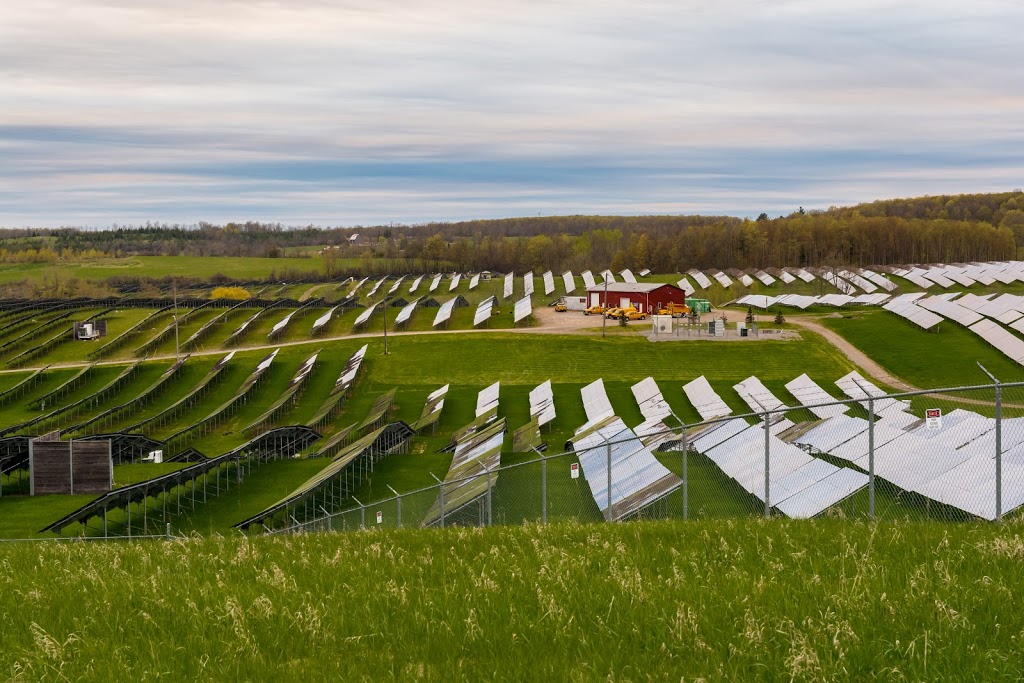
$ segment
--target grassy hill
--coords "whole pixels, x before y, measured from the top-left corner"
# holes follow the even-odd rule
[[[120,680],[124,679],[219,680],[726,680],[1011,680],[1019,678],[1019,642],[1024,616],[1013,597],[1023,590],[1021,525],[860,524],[838,519],[810,522],[725,521],[535,526],[329,534],[274,538],[193,538],[171,542],[14,544],[0,547],[0,586],[20,608],[0,611],[0,665],[16,680]]]

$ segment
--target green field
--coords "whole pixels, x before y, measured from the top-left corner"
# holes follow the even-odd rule
[[[280,538],[194,538],[170,542],[13,544],[0,546],[0,586],[18,608],[0,611],[3,668],[12,680],[354,680],[411,679],[431,681],[472,680],[1017,680],[1020,675],[1020,642],[1024,617],[1014,598],[1023,589],[1021,525],[862,524],[839,520],[796,522],[735,521],[533,526],[312,535]]]

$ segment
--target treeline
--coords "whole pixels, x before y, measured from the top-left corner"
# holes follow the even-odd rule
[[[28,231],[0,231],[0,257],[10,260],[68,260],[103,255],[275,256],[320,254],[325,275],[380,272],[386,264],[407,268],[439,264],[465,270],[523,271],[528,269],[649,268],[657,272],[675,272],[691,268],[761,268],[773,266],[873,265],[932,262],[959,262],[1016,258],[1024,244],[1024,192],[1006,193],[925,197],[882,201],[771,218],[763,214],[755,220],[709,216],[562,216],[347,228],[286,228],[278,224],[231,223],[221,226],[204,223],[194,226],[151,224],[91,232],[69,228]]]

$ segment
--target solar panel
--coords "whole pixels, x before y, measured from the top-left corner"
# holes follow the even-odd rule
[[[514,323],[517,323],[524,319],[528,318],[532,313],[532,304],[531,297],[528,295],[516,301],[514,308],[513,317]]]
[[[733,411],[718,395],[703,375],[684,385],[683,390],[690,402],[705,421],[728,415]]]
[[[372,298],[387,279],[387,275],[375,283],[367,295],[368,298]]]
[[[785,284],[790,284],[796,280],[794,276],[785,270],[781,270],[778,275],[779,279]]]
[[[492,411],[496,412],[499,400],[500,382],[496,382],[479,392],[475,412],[476,417],[480,417]]]
[[[818,302],[818,297],[793,294],[785,294],[776,298],[776,304],[795,307],[799,308],[803,310]]]
[[[405,279],[404,275],[396,279],[392,285],[388,292],[389,295],[395,293]]]
[[[754,284],[754,280],[748,275],[744,273],[741,273],[738,279],[744,286],[748,288]]]
[[[473,327],[474,327],[486,321],[491,317],[494,304],[496,303],[495,297],[491,296],[479,303],[474,315]]]
[[[713,276],[722,286],[727,288],[731,286],[732,280],[724,273],[720,271],[713,273]]]
[[[553,293],[555,288],[554,282],[553,275],[551,271],[545,271],[542,276],[545,297]]]
[[[394,324],[396,327],[407,322],[411,317],[416,307],[423,298],[424,297],[419,297],[405,306],[404,306],[396,317]]]
[[[590,270],[585,270],[580,274],[583,280],[586,288],[592,288],[596,286],[596,282],[594,277]]]
[[[268,337],[272,337],[286,328],[297,311],[292,311],[273,326],[272,330],[268,333]]]
[[[746,295],[736,301],[737,305],[754,306],[762,309],[766,309],[775,304],[777,300],[777,298],[763,295]]]
[[[614,274],[609,270],[605,269],[607,270],[602,271],[601,276],[604,282],[611,283],[615,283],[616,281]]]
[[[356,328],[368,321],[370,317],[381,302],[376,302],[364,310],[356,319],[353,324],[353,328]]]
[[[647,268],[645,268],[640,271],[639,271],[638,275],[641,277],[646,277],[651,274],[651,270]]]
[[[360,288],[367,282],[368,278],[365,277],[355,284],[348,294],[347,298],[353,297]]]
[[[853,295],[857,293],[857,289],[853,285],[834,273],[826,272],[821,276],[825,281],[834,286],[846,295]]]
[[[807,406],[835,401],[837,400],[829,394],[816,383],[806,374],[802,374],[788,383],[784,386],[802,405]],[[848,412],[849,407],[842,404],[819,406],[809,408],[815,415],[821,418],[827,418]]]
[[[549,423],[554,420],[556,416],[552,388],[550,379],[535,388],[529,393],[530,413],[531,417],[536,418],[539,427]]]
[[[429,292],[433,292],[437,290],[444,275],[439,273],[439,274],[435,275],[430,284],[428,290]]]
[[[688,281],[685,276],[678,281],[677,286],[683,291],[686,296],[689,296],[695,292],[695,289],[692,284]]]
[[[924,329],[929,329],[942,322],[942,318],[937,315],[918,306],[911,301],[903,299],[900,299],[890,301],[883,305],[884,308],[906,319]]]
[[[478,286],[480,278],[480,274],[474,274],[470,280],[469,287],[468,287],[470,291],[474,290]]]
[[[766,272],[762,270],[756,273],[755,277],[765,285],[770,286],[776,282],[776,279]]]
[[[636,278],[630,269],[625,269],[620,272],[623,282],[630,283],[637,283]]]
[[[665,400],[661,391],[652,377],[647,377],[630,388],[646,422],[660,421],[673,414],[672,409]]]
[[[853,371],[834,382],[845,395],[854,399],[866,399],[870,396],[874,398],[874,414],[884,417],[893,412],[903,412],[910,408],[910,402],[888,398],[885,392],[864,378],[857,371]],[[870,404],[868,400],[860,400],[861,405],[867,409]]]
[[[785,404],[779,399],[754,375],[733,386],[733,387],[744,401],[750,408],[752,412],[760,412],[785,408]]]
[[[528,271],[523,277],[524,292],[524,296],[530,296],[534,291],[534,276],[532,271]]]
[[[567,294],[571,294],[576,288],[575,280],[571,271],[565,271],[562,276],[565,292]]]
[[[968,327],[984,319],[981,314],[940,297],[929,297],[916,302],[920,307],[938,314],[946,318]]]
[[[439,308],[435,316],[433,323],[434,328],[441,323],[445,323],[449,320],[455,305],[459,298],[456,296],[442,304]]]
[[[503,298],[509,298],[513,296],[514,286],[514,272],[510,272],[505,275],[503,286]]]
[[[595,502],[607,521],[611,521],[630,516],[676,489],[682,484],[681,480],[660,463],[631,429],[618,417],[609,417],[594,427],[570,439],[570,447],[576,451]]]
[[[867,485],[868,475],[820,460],[770,434],[767,438],[770,457],[768,473],[769,491],[765,493],[765,434],[761,428],[748,426],[743,420],[730,420],[722,435],[718,429],[707,439],[695,441],[695,447],[747,491],[762,501],[768,498],[771,505],[785,514],[794,517],[813,517]]]
[[[692,269],[687,272],[694,280],[701,289],[706,289],[711,286],[711,282],[706,275],[699,271],[694,269]]]
[[[449,389],[449,385],[447,384],[442,387],[430,393],[427,398],[419,419],[411,426],[415,431],[419,431],[425,427],[436,423],[439,418],[444,406],[446,395]]]
[[[931,267],[923,271],[922,276],[935,283],[943,288],[948,288],[954,286],[956,283],[945,276],[943,268]]]
[[[450,292],[455,290],[458,286],[461,281],[462,276],[459,272],[453,275],[449,288]]]
[[[982,320],[968,328],[1005,355],[1019,364],[1024,365],[1024,342],[991,320]]]
[[[879,305],[889,299],[890,295],[883,293],[876,293],[874,294],[863,294],[853,298],[849,303],[861,305]]]
[[[607,396],[602,379],[598,379],[581,389],[581,396],[583,401],[585,413],[590,424],[604,419],[613,415],[614,411]]]
[[[336,306],[331,308],[323,315],[316,319],[312,327],[312,332],[315,333],[319,331],[329,323],[338,307]]]
[[[862,270],[861,272],[863,277],[872,282],[886,291],[891,292],[897,288],[897,285],[882,275],[870,270]]]
[[[817,298],[817,304],[838,307],[843,306],[853,301],[854,297],[846,294],[827,294]]]

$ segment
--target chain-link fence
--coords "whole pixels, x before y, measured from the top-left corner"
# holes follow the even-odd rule
[[[349,498],[344,510],[318,508],[274,527],[274,533],[375,528],[544,523],[566,520],[593,522],[653,518],[693,519],[754,516],[805,518],[829,516],[857,519],[956,521],[995,520],[1018,514],[1024,503],[1024,383],[998,383],[884,395],[868,384],[858,398],[829,400],[726,417],[636,435],[632,430],[617,431],[615,436],[577,450],[548,454],[429,486],[372,501]]]

